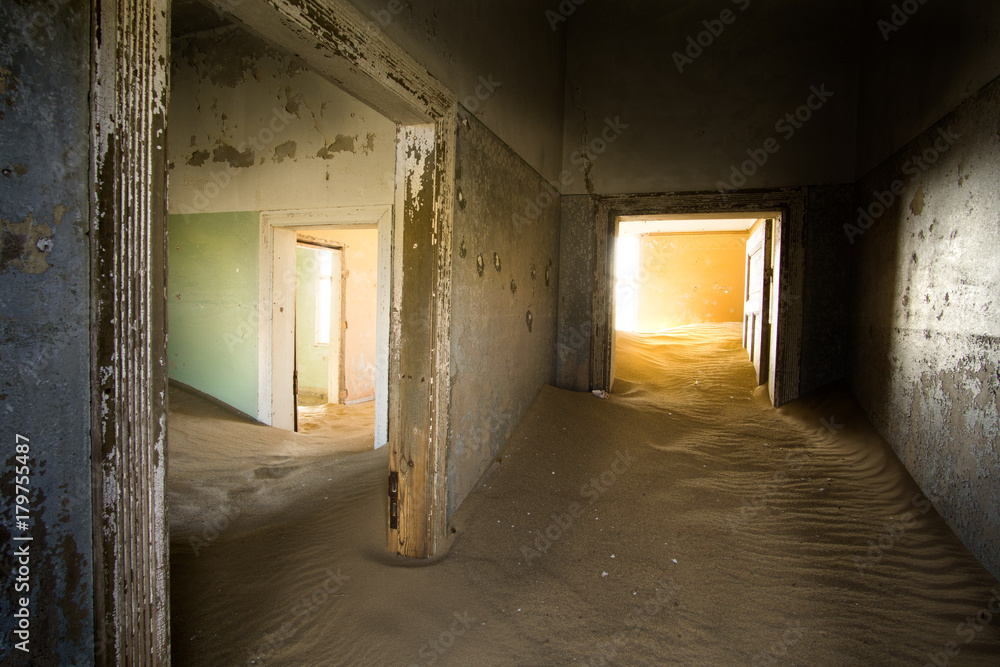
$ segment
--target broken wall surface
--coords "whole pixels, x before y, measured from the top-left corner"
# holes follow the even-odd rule
[[[91,122],[88,100],[91,45],[90,3],[60,2],[7,2],[0,4],[0,307],[0,490],[0,580],[4,581],[0,601],[0,662],[7,665],[88,664],[94,656],[91,454],[89,173]],[[13,634],[24,622],[29,626],[25,638]],[[26,652],[14,647],[26,638]]]
[[[449,414],[448,504],[449,516],[492,462],[543,385],[555,381],[556,361],[557,298],[559,274],[559,206],[553,201],[534,221],[517,216],[524,198],[534,199],[540,191],[551,189],[543,178],[469,113],[461,109],[456,151],[456,202],[452,246],[451,377],[452,387]]]
[[[559,4],[550,0],[477,0],[473,2],[455,2],[444,0],[350,0],[360,12],[455,94],[460,102],[539,173],[551,180],[556,179],[562,163],[563,87],[564,76],[564,22],[552,23],[545,13]]]
[[[857,210],[842,225],[853,246],[852,269],[850,372],[854,394],[933,504],[969,548],[996,576],[1000,576],[1000,486],[996,481],[1000,463],[1000,321],[997,317],[1000,269],[1000,82],[993,82],[869,174],[858,186]]]
[[[568,20],[564,170],[571,180],[563,194],[614,194],[717,190],[721,181],[738,188],[771,188],[854,182],[857,60],[857,4],[831,0],[817,2],[728,0],[713,4],[689,0],[664,4],[658,0],[631,0],[627,2],[586,2]]]

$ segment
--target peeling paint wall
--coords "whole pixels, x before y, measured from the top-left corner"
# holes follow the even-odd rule
[[[845,222],[845,232],[853,236],[850,371],[853,390],[875,424],[932,502],[972,552],[996,575],[1000,577],[1000,483],[1000,322],[1000,223],[1000,81],[994,81],[863,179],[857,189],[857,210]]]
[[[298,209],[393,203],[395,124],[324,79],[288,55],[234,25],[174,39],[169,142],[169,198],[171,214]]]
[[[794,187],[813,184],[854,182],[857,57],[857,3],[828,0],[814,2],[727,0],[713,4],[692,0],[667,3],[657,0],[630,0],[626,2],[588,2],[578,7],[565,26],[568,31],[564,167],[569,183],[563,194],[613,194],[716,190],[718,181],[731,180],[733,166],[740,166],[771,137],[778,142],[778,151],[764,154],[761,165],[750,168],[745,188]],[[814,86],[834,93],[825,103],[816,98],[806,121],[775,127],[778,122],[808,103]],[[717,36],[708,33],[705,22],[713,23]]]
[[[89,110],[90,4],[73,2],[7,2],[0,4],[0,254],[0,488],[0,581],[4,582],[0,600],[0,661],[4,664],[88,664],[94,654],[93,613],[92,499],[90,485],[89,181],[90,114]],[[28,528],[24,531],[15,524],[15,491],[16,467],[29,467]],[[29,598],[30,654],[14,649],[15,612],[20,598]],[[15,570],[25,563],[13,554],[18,547],[28,548],[28,591],[15,591]],[[27,458],[19,461],[15,449],[18,434],[30,440]],[[14,542],[12,538],[30,536],[32,541]]]
[[[545,180],[476,119],[462,109],[457,137],[456,200],[453,234],[451,395],[448,464],[448,507],[451,514],[496,456],[542,386],[555,381],[556,361],[557,296],[559,281],[559,207],[556,202],[544,208],[536,220],[518,219],[525,198],[534,200],[539,192],[550,189]]]
[[[472,2],[451,2],[439,0],[350,0],[374,26],[381,30],[458,96],[459,101],[539,173],[552,181],[556,178],[562,163],[564,52],[565,30],[553,28],[544,13],[556,4],[549,0],[476,0]]]

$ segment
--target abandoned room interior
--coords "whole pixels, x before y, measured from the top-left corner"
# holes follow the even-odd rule
[[[1000,319],[992,312],[1000,292],[1000,5],[982,0],[695,1],[691,0],[20,0],[0,4],[0,368],[4,442],[0,658],[10,665],[669,664],[1000,665]]]

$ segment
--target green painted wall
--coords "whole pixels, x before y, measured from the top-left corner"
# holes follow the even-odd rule
[[[298,378],[300,389],[307,388],[320,389],[326,392],[328,385],[329,361],[329,346],[318,347],[315,345],[316,333],[316,298],[320,251],[308,248],[296,247],[296,335]],[[334,396],[333,403],[338,400]]]
[[[169,219],[168,290],[168,352],[170,377],[215,397],[252,416],[257,417],[258,361],[258,278],[259,212],[254,211],[204,214],[171,215]]]

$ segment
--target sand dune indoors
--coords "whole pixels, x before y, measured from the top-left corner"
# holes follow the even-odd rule
[[[775,410],[762,397],[733,325],[697,325],[657,334],[619,334],[615,393],[608,399],[544,387],[501,453],[500,470],[462,505],[452,521],[455,532],[447,554],[429,563],[399,560],[384,553],[386,452],[329,452],[312,439],[214,414],[216,428],[192,428],[190,397],[171,414],[170,470],[172,642],[177,665],[718,665],[1000,665],[1000,585],[961,545],[841,387]],[[221,515],[228,519],[215,531],[205,532],[205,522]]]

